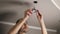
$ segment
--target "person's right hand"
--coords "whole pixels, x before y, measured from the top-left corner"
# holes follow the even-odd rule
[[[29,9],[25,11],[25,16],[31,16],[32,15],[32,11],[33,10]]]
[[[39,11],[38,9],[36,13],[38,20],[42,21],[43,20],[43,16],[42,15]]]

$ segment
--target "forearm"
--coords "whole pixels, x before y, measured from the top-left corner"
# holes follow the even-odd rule
[[[42,34],[47,34],[46,26],[45,25],[43,20],[41,21],[39,20],[41,28]]]
[[[21,23],[19,22],[7,33],[9,34],[16,34],[25,22],[29,17],[30,16],[26,16],[22,21]]]

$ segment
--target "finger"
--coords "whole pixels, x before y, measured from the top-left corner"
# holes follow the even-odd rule
[[[39,10],[36,11],[39,13],[37,14],[41,16],[41,12],[40,14]]]
[[[38,14],[39,12],[39,10],[36,10],[36,15],[40,15]]]
[[[36,10],[37,13],[40,13],[39,10]]]
[[[26,14],[30,16],[32,14],[30,12],[26,12],[28,13]]]
[[[30,9],[27,11],[32,14],[32,10]]]
[[[30,11],[28,12],[32,14],[32,11]]]

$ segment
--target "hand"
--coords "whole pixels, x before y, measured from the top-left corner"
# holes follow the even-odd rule
[[[33,10],[29,9],[25,11],[25,16],[28,16],[26,15],[31,16],[32,15],[32,11]]]
[[[36,13],[38,19],[41,21],[43,20],[43,16],[42,15],[39,11],[38,9]]]

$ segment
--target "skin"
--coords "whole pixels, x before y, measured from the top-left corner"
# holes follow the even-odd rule
[[[17,34],[19,30],[20,28],[21,30],[21,28],[27,20],[31,15],[32,13],[31,14],[32,10],[30,9],[29,9],[25,11],[25,16],[22,21],[20,21],[15,25],[14,25],[12,29],[11,27],[11,30],[7,33],[10,34]],[[21,34],[26,34],[23,32],[21,32]],[[26,27],[27,28],[22,28],[24,29],[28,28]]]
[[[37,17],[37,18],[40,24],[41,28],[41,30],[42,34],[47,34],[46,26],[45,26],[42,14],[38,12],[40,11],[38,9],[36,13]]]
[[[26,23],[24,26],[24,24],[27,20],[32,14],[32,10],[30,9],[29,9],[25,11],[25,15],[22,21],[19,21],[16,25],[15,24],[13,28],[11,28],[11,30],[7,33],[10,34],[16,34],[18,31],[21,32],[18,34],[25,34],[25,32],[23,32],[19,31],[21,29],[22,27],[22,30],[27,31],[28,27],[28,25]],[[41,30],[42,34],[47,34],[47,32],[44,22],[43,17],[41,13],[40,14],[38,10],[37,9],[36,15],[38,20],[41,27]]]
[[[28,31],[28,27],[27,23],[28,22],[24,23],[22,27],[21,28],[20,30],[19,28],[18,34],[26,34],[24,33],[27,32]],[[21,19],[17,20],[16,25],[20,20],[20,23],[23,19],[24,18],[19,18]],[[22,32],[21,30],[25,31],[25,32]]]

